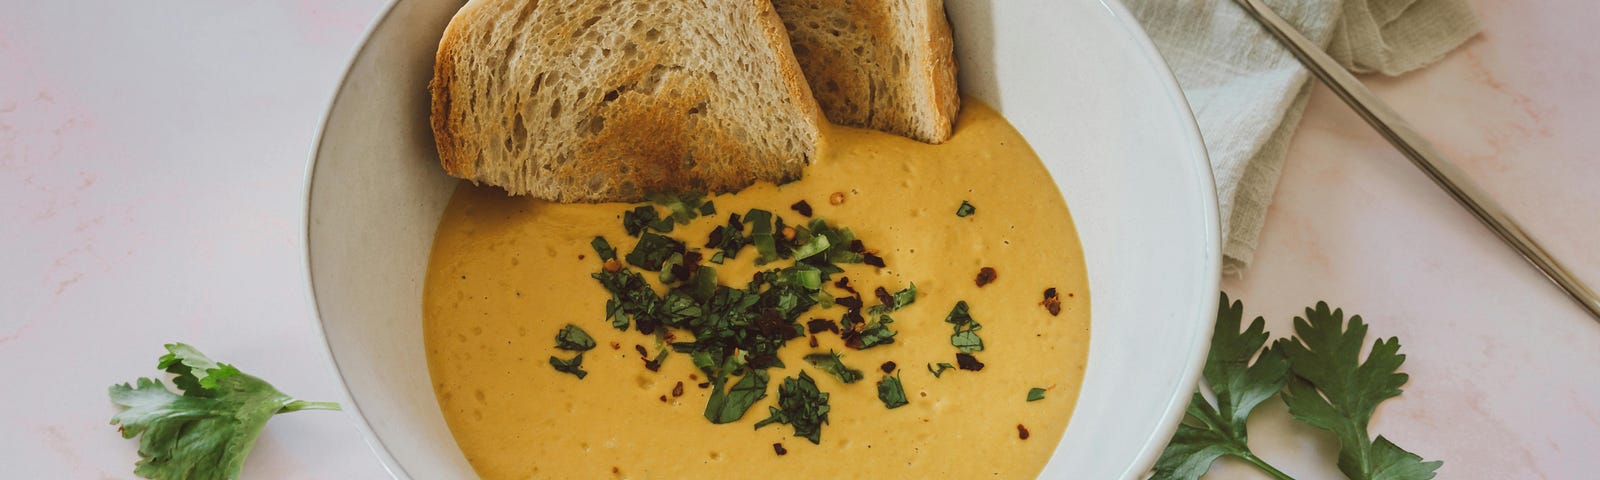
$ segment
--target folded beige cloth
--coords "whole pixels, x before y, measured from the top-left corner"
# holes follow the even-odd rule
[[[1309,73],[1233,0],[1123,0],[1154,41],[1176,75],[1202,131],[1216,177],[1224,236],[1225,273],[1238,273],[1249,264],[1292,137],[1309,98]],[[1466,0],[1265,0],[1280,15],[1298,27],[1302,33],[1325,46],[1327,52],[1354,72],[1398,75],[1435,62],[1479,31],[1479,24]]]

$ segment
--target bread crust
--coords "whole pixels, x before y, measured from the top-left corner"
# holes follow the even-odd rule
[[[682,46],[672,43],[676,25],[647,25],[650,37],[637,31],[604,30],[608,42],[623,34],[632,62],[593,60],[600,43],[584,41],[607,24],[601,14],[630,7],[605,0],[532,1],[526,0],[472,0],[455,15],[441,40],[430,85],[430,121],[443,169],[452,176],[499,186],[510,192],[563,202],[637,201],[655,191],[735,191],[761,180],[780,183],[795,180],[820,147],[824,118],[802,74],[778,14],[768,0],[712,0],[735,21],[750,23],[729,27],[760,38],[754,49],[702,52],[727,57],[726,61],[761,62],[776,96],[739,111],[728,111],[728,71],[718,84],[717,62],[685,67]],[[760,131],[756,125],[779,125],[781,131]],[[575,98],[567,94],[576,89],[584,91]],[[611,43],[602,56],[613,55]],[[557,124],[575,118],[577,124]]]

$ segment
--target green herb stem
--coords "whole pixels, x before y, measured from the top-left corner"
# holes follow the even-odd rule
[[[1294,480],[1294,478],[1277,469],[1251,453],[1245,452],[1241,457],[1272,477],[1279,480]]]
[[[338,411],[342,410],[341,406],[335,402],[322,402],[295,400],[285,405],[279,412],[284,413],[306,410],[329,410]]]

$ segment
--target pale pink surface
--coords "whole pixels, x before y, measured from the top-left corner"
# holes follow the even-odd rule
[[[136,445],[115,435],[104,387],[154,372],[160,343],[181,339],[273,381],[290,394],[312,399],[338,399],[338,381],[322,353],[300,264],[302,176],[317,124],[364,26],[382,9],[383,0],[285,1],[0,2],[0,237],[0,376],[10,393],[0,412],[0,462],[9,478],[129,478]],[[1372,336],[1401,336],[1412,378],[1405,395],[1381,407],[1373,430],[1428,458],[1447,461],[1440,478],[1587,478],[1600,469],[1600,328],[1421,175],[1324,90],[1318,90],[1296,140],[1252,270],[1223,285],[1281,335],[1303,305],[1324,299],[1372,322]],[[1600,13],[1586,2],[1523,3],[1479,0],[1487,32],[1436,67],[1399,79],[1370,79],[1372,86],[1504,202],[1547,247],[1591,283],[1600,283],[1600,164],[1591,160],[1600,146],[1599,44],[1593,40]],[[250,478],[381,478],[386,476],[345,414],[305,411],[273,420],[245,471]],[[1282,404],[1273,402],[1255,420],[1252,442],[1263,457],[1302,479],[1337,478],[1330,438],[1285,420]],[[1215,469],[1212,478],[1254,478],[1243,468],[1230,463]]]

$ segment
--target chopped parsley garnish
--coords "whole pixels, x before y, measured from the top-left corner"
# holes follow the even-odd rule
[[[660,271],[664,263],[675,254],[682,255],[685,251],[684,244],[669,237],[648,232],[644,232],[634,250],[627,255],[625,259],[629,264],[650,271]]]
[[[848,331],[845,336],[847,346],[858,350],[870,348],[876,346],[894,343],[894,336],[898,333],[889,329],[888,325],[894,321],[889,315],[879,315],[877,320],[856,330]]]
[[[956,347],[962,352],[968,354],[984,350],[982,340],[976,332],[982,328],[981,324],[972,319],[969,313],[969,307],[965,301],[958,301],[956,305],[948,315],[945,321],[953,326],[953,333],[951,337],[951,344]]]
[[[716,212],[713,205],[709,213],[705,212],[706,206],[711,204],[703,200],[703,194],[695,192],[676,195],[661,193],[648,194],[647,198],[657,204],[668,208],[670,212],[668,219],[679,224],[685,224],[702,214],[708,215]],[[670,231],[672,227],[668,226],[665,230],[657,229],[664,232]]]
[[[850,368],[843,364],[840,355],[834,352],[828,353],[816,353],[807,355],[803,358],[814,366],[828,373],[847,385],[863,379],[863,373],[859,370]]]
[[[580,380],[586,377],[588,373],[581,369],[583,353],[579,352],[572,359],[561,359],[555,356],[549,357],[549,362],[558,372],[567,373],[577,376]]]
[[[595,341],[582,329],[572,324],[568,324],[559,331],[556,336],[556,345],[558,349],[572,351],[586,351],[594,348],[596,345]]]
[[[609,260],[616,258],[616,253],[614,249],[604,237],[600,236],[596,236],[590,243],[602,261]]]
[[[806,438],[814,444],[820,444],[821,426],[828,423],[829,406],[828,402],[829,394],[820,391],[811,377],[803,371],[796,377],[785,378],[778,390],[778,407],[769,407],[769,417],[755,424],[756,429],[775,423],[785,424],[793,427],[795,436]]]
[[[886,375],[877,385],[878,395],[879,399],[883,402],[886,408],[893,409],[905,405],[909,403],[907,399],[900,379],[896,376],[890,376]]]
[[[1028,402],[1032,402],[1042,400],[1045,398],[1046,389],[1034,387],[1029,390],[1026,398]]]
[[[790,340],[825,331],[837,332],[850,349],[863,349],[895,342],[889,314],[915,302],[916,286],[891,294],[881,287],[878,302],[868,316],[861,295],[842,277],[835,282],[830,277],[843,272],[842,263],[884,264],[847,228],[835,226],[818,217],[793,226],[771,211],[752,209],[742,215],[729,213],[726,223],[715,228],[702,249],[693,249],[667,235],[674,226],[716,210],[697,196],[654,196],[650,199],[671,211],[664,217],[652,205],[639,206],[624,214],[624,228],[639,239],[622,261],[615,259],[620,252],[600,236],[591,241],[604,266],[592,276],[613,296],[606,302],[606,316],[620,331],[633,327],[643,334],[654,334],[664,349],[651,360],[643,346],[636,347],[648,370],[657,370],[669,350],[686,355],[707,380],[698,385],[711,390],[703,415],[713,423],[735,422],[766,395],[770,369],[786,366],[777,354]],[[793,426],[797,435],[820,443],[820,427],[827,422],[827,394],[820,392],[808,373],[785,380],[779,388],[778,406],[757,427],[779,422]],[[755,265],[769,265],[742,284],[722,284],[711,264],[724,264],[747,245],[756,246]],[[846,366],[838,353],[806,355],[806,362],[848,384],[863,380],[863,372]],[[846,308],[839,322],[812,317],[802,325],[802,319],[816,308],[829,309],[836,304]],[[581,354],[569,360],[551,357],[555,369],[582,377]],[[575,347],[594,344],[584,331],[561,334]],[[839,298],[822,288],[830,282],[850,294]],[[658,291],[642,272],[653,272],[665,290]],[[897,377],[879,388],[891,386],[903,397]],[[790,259],[787,266],[769,264]]]
[[[936,378],[940,378],[944,372],[950,369],[956,368],[955,366],[949,363],[941,363],[937,363],[937,369],[935,369],[935,364],[929,364],[928,369]]]
[[[875,315],[886,313],[901,309],[913,303],[917,295],[917,290],[915,284],[911,283],[907,288],[893,294],[888,294],[886,289],[880,287],[876,290],[875,295],[880,300],[880,305],[876,305],[869,309],[867,313]]]
[[[765,370],[751,370],[730,389],[724,392],[722,384],[714,382],[713,389],[703,415],[714,424],[723,424],[739,420],[755,402],[766,396],[766,388],[769,377]]]
[[[647,205],[641,205],[623,214],[623,225],[628,235],[637,237],[648,228],[660,221],[659,213],[653,206]],[[670,227],[670,223],[666,224]]]
[[[956,215],[959,217],[967,217],[975,214],[975,207],[964,199],[956,211]]]

